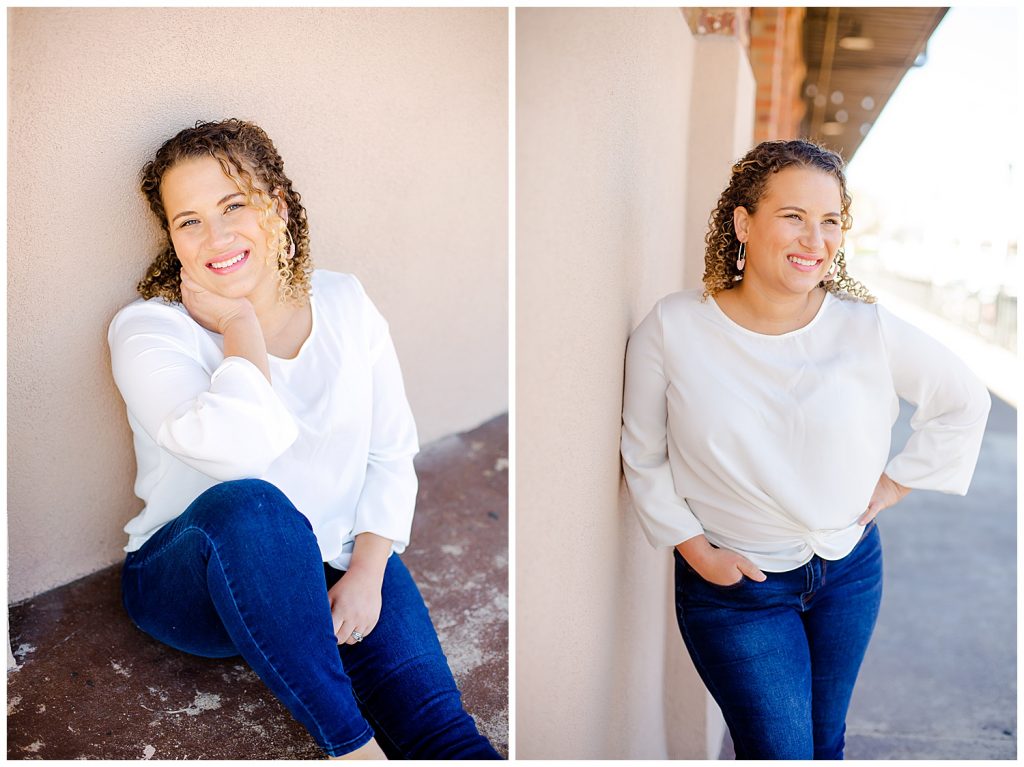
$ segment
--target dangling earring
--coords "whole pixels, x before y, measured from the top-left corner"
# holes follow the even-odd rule
[[[742,273],[744,269],[746,260],[745,243],[741,241],[739,248],[736,264],[737,271],[741,272],[733,277],[733,281],[740,281],[743,277]]]
[[[834,259],[826,273],[825,278],[824,276],[823,281],[827,282],[828,281],[834,280],[836,275],[837,269],[837,259]]]

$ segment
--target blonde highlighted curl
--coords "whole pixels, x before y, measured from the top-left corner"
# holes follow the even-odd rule
[[[732,167],[729,185],[721,195],[709,221],[709,229],[705,237],[706,244],[703,300],[724,290],[733,289],[741,272],[736,268],[739,246],[733,223],[734,210],[741,206],[753,214],[764,195],[770,177],[784,168],[793,167],[816,169],[833,176],[839,184],[841,195],[841,225],[844,233],[852,227],[852,218],[850,214],[851,198],[848,194],[842,160],[840,156],[814,143],[803,140],[761,142]],[[864,285],[847,274],[844,250],[840,249],[835,258],[836,270],[834,279],[825,281],[818,285],[840,298],[874,303],[875,299]]]
[[[182,160],[212,156],[245,196],[247,204],[256,210],[260,227],[267,232],[268,252],[277,255],[280,301],[295,305],[305,305],[311,292],[310,276],[313,270],[309,249],[308,222],[301,198],[284,172],[283,161],[267,134],[254,123],[233,119],[218,122],[197,122],[194,127],[183,130],[163,144],[142,170],[141,188],[166,237],[162,250],[147,268],[145,276],[137,285],[138,292],[146,299],[158,297],[171,302],[181,303],[180,274],[182,266],[174,251],[160,190],[164,174]],[[287,223],[275,211],[276,193],[280,194],[287,209]],[[294,257],[287,257],[293,242],[295,250]]]

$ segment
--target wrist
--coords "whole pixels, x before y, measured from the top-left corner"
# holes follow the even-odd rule
[[[904,495],[910,492],[911,488],[903,485],[894,480],[893,478],[886,474],[884,474],[885,477],[892,485],[898,492],[899,494]]]
[[[680,554],[691,566],[696,566],[707,560],[712,554],[714,549],[702,533],[679,544],[675,547]]]
[[[370,579],[380,584],[383,580],[385,570],[391,553],[393,541],[377,534],[366,531],[356,535],[352,558],[350,563],[349,572],[357,572],[359,579]]]
[[[220,334],[225,335],[234,332],[243,332],[252,330],[254,326],[262,335],[262,330],[259,328],[258,319],[252,306],[246,301],[244,306],[241,306],[220,318],[218,325]]]
[[[362,562],[358,563],[352,562],[344,577],[353,580],[380,588],[382,586],[385,566],[383,565],[378,566],[374,563]]]

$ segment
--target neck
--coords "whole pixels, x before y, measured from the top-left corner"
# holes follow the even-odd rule
[[[780,293],[766,289],[754,280],[749,280],[745,277],[731,292],[735,293],[736,302],[742,306],[744,312],[761,327],[787,332],[794,326],[807,320],[809,314],[820,305],[823,289],[816,287],[806,294]]]
[[[280,302],[276,283],[264,283],[267,287],[259,292],[249,295],[248,299],[253,307],[265,338],[272,338],[288,325],[295,312],[295,306]]]

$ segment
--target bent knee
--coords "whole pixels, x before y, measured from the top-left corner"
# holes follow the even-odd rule
[[[286,495],[275,485],[265,480],[249,478],[222,482],[209,489],[207,492],[217,492],[223,495],[232,496],[249,505],[258,508],[294,507]]]
[[[310,523],[278,487],[268,481],[257,479],[242,479],[223,482],[213,486],[200,495],[192,504],[198,513],[222,523],[228,523],[226,527],[237,532],[256,533],[269,526],[278,531],[284,526],[291,525],[313,532]]]

